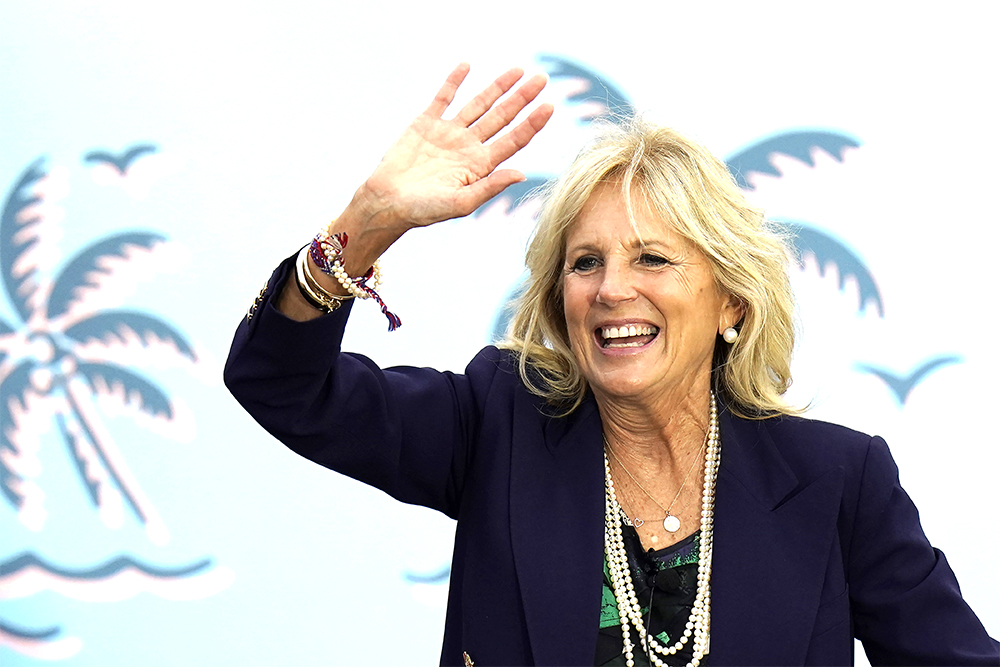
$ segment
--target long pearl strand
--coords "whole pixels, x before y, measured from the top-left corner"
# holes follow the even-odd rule
[[[622,510],[617,500],[608,459],[605,452],[606,490],[605,551],[613,590],[618,606],[627,667],[634,667],[634,648],[630,628],[634,628],[641,644],[655,667],[667,667],[658,655],[674,655],[693,639],[693,652],[688,667],[697,667],[709,650],[711,593],[710,588],[714,516],[715,485],[720,459],[720,444],[716,401],[713,393],[710,398],[710,418],[706,449],[696,598],[682,637],[670,646],[662,646],[647,631],[643,623],[641,609],[636,595],[622,533]],[[654,652],[648,653],[647,643]]]

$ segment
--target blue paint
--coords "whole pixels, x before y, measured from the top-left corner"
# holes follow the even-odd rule
[[[29,568],[36,568],[59,577],[68,579],[89,580],[105,579],[126,570],[136,570],[153,577],[162,578],[178,578],[190,576],[208,570],[213,562],[211,558],[204,558],[188,565],[168,567],[150,565],[129,556],[116,556],[96,565],[82,568],[72,568],[55,565],[33,552],[25,552],[0,563],[0,576],[12,575]]]
[[[58,275],[49,298],[47,313],[48,319],[53,319],[64,314],[75,299],[75,292],[82,288],[97,287],[98,283],[92,278],[93,274],[109,274],[108,270],[104,265],[104,260],[111,258],[126,259],[129,247],[149,249],[166,240],[165,236],[154,232],[133,231],[114,234],[90,245],[75,255]]]
[[[86,163],[101,164],[108,164],[114,167],[120,175],[124,175],[130,166],[139,158],[145,155],[157,152],[157,147],[152,144],[137,144],[127,149],[118,155],[105,150],[94,150],[87,153],[82,160]]]
[[[899,406],[903,406],[913,389],[931,374],[943,367],[956,364],[965,360],[959,355],[942,355],[931,358],[908,373],[899,373],[869,364],[859,363],[855,364],[855,368],[860,371],[872,374],[882,380],[891,391]]]
[[[579,124],[585,125],[597,118],[604,117],[619,123],[625,122],[635,114],[635,108],[622,91],[606,77],[599,76],[596,72],[568,58],[549,54],[541,54],[537,59],[544,67],[552,80],[569,79],[582,79],[587,85],[584,90],[567,98],[568,103],[576,105],[588,103],[598,103],[606,109],[603,113],[586,115],[577,120]]]
[[[852,277],[856,280],[859,291],[859,313],[863,313],[867,303],[874,303],[880,318],[884,318],[884,306],[881,294],[872,273],[859,256],[842,241],[831,234],[797,221],[774,220],[786,228],[790,235],[794,244],[799,266],[804,268],[804,259],[809,254],[816,258],[820,275],[825,275],[826,267],[832,263],[838,272],[838,288],[844,292],[847,278]]]
[[[792,157],[810,166],[815,165],[812,155],[813,150],[819,148],[837,160],[843,161],[844,151],[848,148],[861,146],[860,140],[844,133],[827,130],[800,130],[781,132],[756,142],[728,158],[725,163],[741,189],[752,190],[756,189],[748,180],[751,173],[760,173],[781,177],[781,173],[770,160],[775,153]]]

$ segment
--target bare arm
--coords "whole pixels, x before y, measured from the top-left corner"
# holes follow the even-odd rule
[[[453,119],[445,120],[443,116],[469,71],[468,64],[463,63],[453,70],[428,107],[410,125],[388,151],[374,172],[357,191],[345,210],[331,225],[330,231],[347,233],[350,242],[344,253],[345,269],[350,276],[362,275],[385,250],[409,229],[467,215],[511,184],[524,180],[524,175],[515,170],[497,168],[528,143],[543,128],[554,110],[550,104],[539,105],[520,123],[497,137],[544,87],[547,81],[543,75],[533,76],[507,98],[497,103],[524,74],[520,68],[509,69],[460,110]],[[293,277],[287,281],[277,301],[278,309],[293,319],[305,321],[322,315],[300,295]],[[309,269],[318,282],[333,294],[347,294],[339,284],[310,263]]]

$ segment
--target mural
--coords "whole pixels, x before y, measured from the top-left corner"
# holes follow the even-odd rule
[[[562,170],[600,121],[643,113],[699,138],[726,162],[751,201],[788,230],[798,256],[792,275],[803,323],[791,390],[801,405],[817,397],[809,414],[886,436],[933,543],[946,553],[970,602],[993,633],[1000,632],[1000,576],[990,558],[998,541],[983,525],[997,502],[998,451],[973,411],[1000,371],[989,350],[989,288],[998,226],[991,200],[1000,143],[989,82],[1000,44],[976,9],[904,13],[867,5],[864,12],[662,3],[642,7],[639,30],[608,30],[603,18],[556,3],[533,3],[530,13],[368,3],[294,3],[240,9],[200,2],[194,12],[130,3],[7,3],[0,30],[0,368],[0,664],[11,667],[370,664],[373,647],[387,648],[410,664],[435,664],[439,653],[454,523],[434,512],[408,506],[296,457],[262,430],[224,390],[220,371],[236,326],[271,271],[337,211],[457,61],[470,61],[469,96],[513,64],[550,74],[543,98],[558,107],[548,128],[509,164],[529,177],[465,219],[408,234],[385,255],[386,298],[408,325],[389,335],[377,307],[355,307],[344,344],[383,365],[412,364],[459,372],[481,347],[502,333],[521,282],[523,248],[540,201],[532,195]],[[407,618],[385,643],[379,618]]]
[[[170,539],[169,529],[102,420],[107,413],[124,409],[139,421],[169,437],[194,426],[184,423],[177,404],[163,388],[128,365],[135,355],[176,357],[194,365],[199,361],[189,340],[175,327],[157,315],[113,306],[128,289],[125,267],[144,262],[167,245],[165,235],[145,230],[122,231],[94,240],[59,267],[52,260],[58,256],[59,223],[64,213],[58,203],[69,191],[64,170],[47,168],[42,157],[27,167],[6,196],[0,221],[0,274],[13,317],[0,319],[0,489],[24,526],[37,533],[46,529],[50,494],[36,481],[43,469],[38,451],[43,447],[62,445],[77,475],[76,502],[87,504],[110,530],[120,528],[129,517],[143,526],[150,543],[164,546]],[[214,594],[231,583],[233,573],[208,558],[178,566],[159,566],[129,555],[111,554],[103,562],[79,564],[70,551],[54,555],[28,551],[5,556],[0,563],[0,600],[21,599],[49,591],[76,600],[107,603],[146,592],[168,600],[196,599]],[[80,650],[86,638],[64,637],[62,626],[24,627],[0,618],[0,645],[26,656],[50,660],[70,657]],[[103,151],[88,152],[84,162],[112,165],[118,178],[127,179],[135,161],[156,151],[156,146],[142,145],[129,148],[120,158]],[[44,438],[52,422],[56,427],[57,438]],[[59,498],[74,496],[61,488]]]

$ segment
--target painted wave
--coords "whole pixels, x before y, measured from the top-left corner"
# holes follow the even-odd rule
[[[41,660],[60,660],[68,658],[76,654],[82,646],[82,641],[75,637],[58,637],[62,630],[58,626],[39,630],[28,630],[0,621],[0,648],[8,648],[22,655]]]
[[[109,602],[125,600],[142,593],[150,593],[164,599],[177,601],[201,599],[213,595],[230,586],[236,575],[229,567],[213,566],[213,559],[207,558],[182,566],[166,567],[147,564],[128,556],[118,556],[93,566],[76,568],[52,564],[34,553],[26,552],[0,563],[0,599],[16,599],[30,596],[43,591],[52,591],[71,599],[94,602]]]

